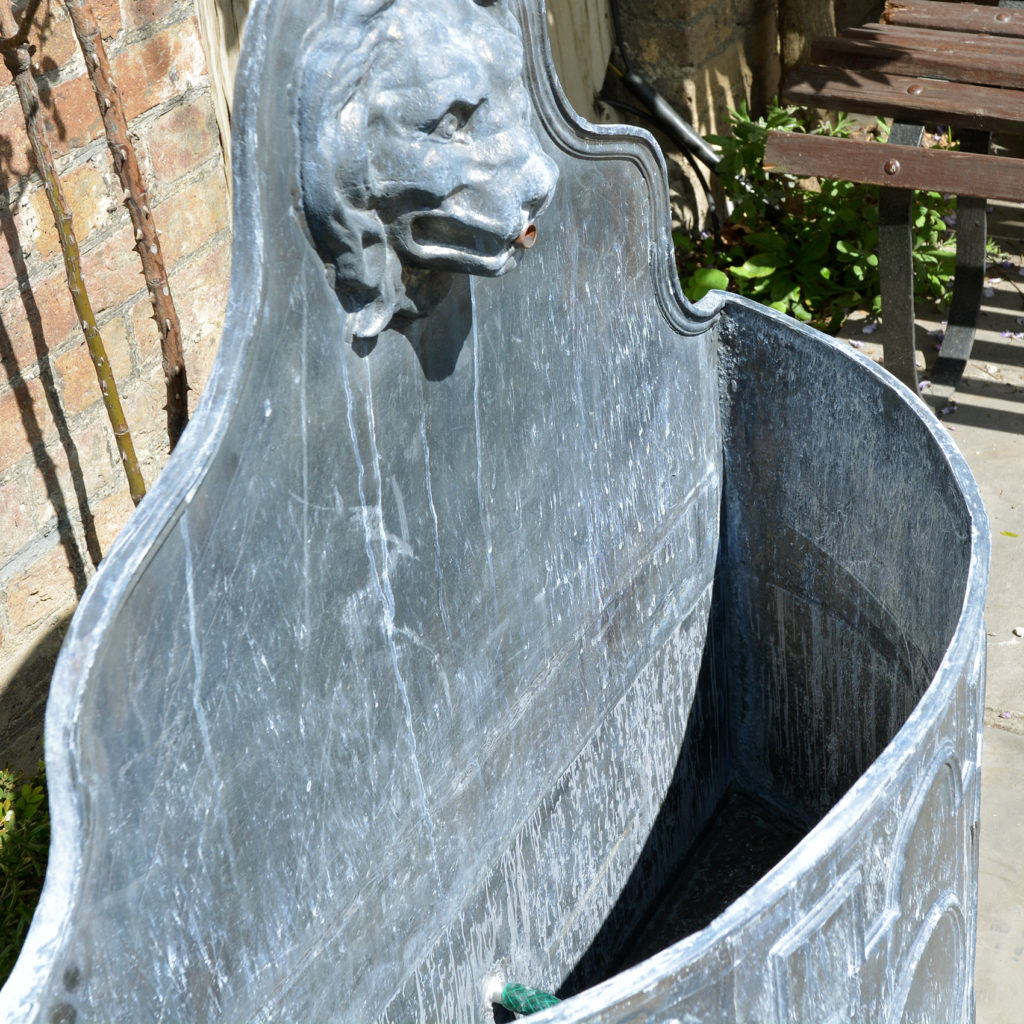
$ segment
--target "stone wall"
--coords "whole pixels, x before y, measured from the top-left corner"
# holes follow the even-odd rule
[[[45,193],[34,170],[19,102],[6,70],[0,69],[0,231],[0,655],[0,759],[30,768],[39,750],[42,708],[55,653],[76,599],[133,509],[95,377],[66,284],[62,259]],[[148,187],[183,331],[192,408],[208,374],[219,337],[229,278],[229,216],[220,143],[197,21],[191,0],[92,0]],[[43,0],[32,37],[37,81],[51,126],[50,139],[83,254],[83,273],[119,387],[147,484],[156,478],[168,455],[160,347],[134,239],[106,145],[96,101],[62,3]]]
[[[703,134],[726,131],[728,123],[726,112],[744,100],[759,108],[777,92],[779,78],[778,31],[778,6],[761,0],[616,0],[625,47],[630,61],[673,106]]]

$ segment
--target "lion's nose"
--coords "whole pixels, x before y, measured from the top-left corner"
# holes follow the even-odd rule
[[[523,175],[523,180],[528,197],[522,205],[532,221],[546,205],[551,196],[558,178],[557,165],[547,155],[539,151],[539,144],[528,159]]]

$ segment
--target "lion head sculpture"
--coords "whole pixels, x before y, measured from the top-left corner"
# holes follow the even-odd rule
[[[478,0],[340,0],[325,22],[317,26],[301,68],[299,130],[302,207],[316,250],[334,274],[335,291],[349,316],[353,338],[373,338],[395,320],[425,315],[447,293],[453,272],[498,276],[514,266],[518,249],[532,244],[533,221],[552,193],[558,173],[529,124],[529,102],[522,79],[523,51],[518,24],[501,2]]]

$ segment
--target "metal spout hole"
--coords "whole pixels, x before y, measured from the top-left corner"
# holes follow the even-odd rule
[[[513,244],[516,248],[525,249],[531,249],[537,240],[537,230],[536,225],[531,223],[524,229],[518,237],[514,240]]]

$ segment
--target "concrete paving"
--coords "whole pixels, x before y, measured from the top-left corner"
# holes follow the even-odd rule
[[[976,478],[990,518],[993,540],[990,586],[986,610],[988,654],[981,816],[979,919],[976,971],[977,1024],[1019,1024],[1024,1018],[1024,262],[1018,249],[1008,265],[991,265],[971,362],[952,400],[938,416],[966,458]],[[841,333],[863,352],[882,363],[881,344],[869,321],[853,319]],[[926,369],[934,360],[941,323],[936,317],[918,316],[919,365]]]

